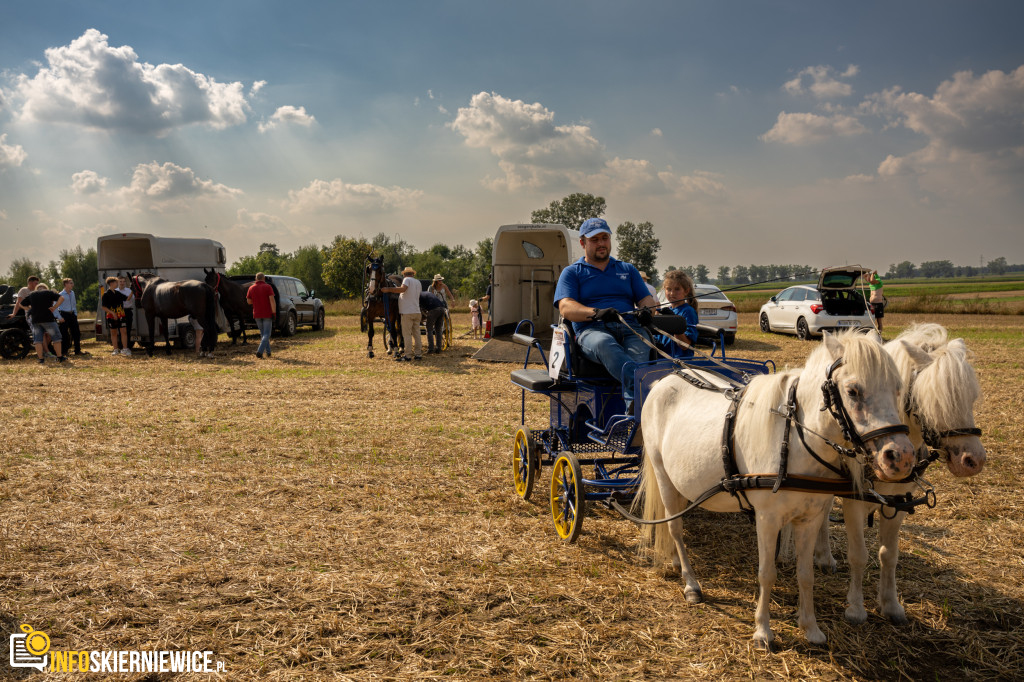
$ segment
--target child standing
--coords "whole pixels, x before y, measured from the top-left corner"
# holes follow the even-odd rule
[[[471,316],[472,338],[479,338],[482,334],[482,309],[479,303],[476,299],[470,299],[469,306]]]
[[[663,287],[670,309],[661,311],[683,316],[686,320],[688,326],[686,332],[675,337],[682,345],[665,335],[658,335],[655,340],[658,346],[675,358],[685,358],[693,356],[692,346],[696,344],[698,333],[696,326],[699,320],[697,311],[698,303],[694,293],[694,288],[692,280],[686,272],[681,270],[672,270],[666,273]]]
[[[126,297],[117,289],[118,277],[108,277],[105,281],[108,288],[101,298],[101,305],[105,313],[107,325],[110,331],[110,337],[113,350],[112,355],[131,355],[127,339],[127,329],[124,323],[124,304]],[[118,334],[120,338],[123,350],[118,350]]]

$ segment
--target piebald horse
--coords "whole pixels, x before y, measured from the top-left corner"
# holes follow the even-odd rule
[[[812,352],[804,368],[753,378],[741,394],[709,391],[675,373],[663,379],[652,389],[642,408],[644,459],[641,486],[646,520],[681,513],[689,499],[712,511],[752,510],[757,528],[760,588],[755,614],[754,641],[769,649],[774,636],[770,628],[769,607],[777,572],[775,557],[778,535],[784,524],[793,523],[796,542],[799,597],[798,624],[809,642],[824,643],[827,639],[816,623],[813,605],[813,552],[817,530],[832,495],[808,491],[820,482],[859,491],[867,468],[879,480],[900,480],[909,474],[914,463],[914,450],[899,417],[898,395],[902,384],[894,362],[876,338],[858,334],[825,335],[822,344]],[[657,559],[670,560],[680,568],[687,602],[702,602],[701,586],[694,575],[683,540],[681,518],[655,526],[654,548]],[[721,488],[731,474],[732,480],[751,484],[731,493]],[[784,473],[787,481],[775,492],[770,485]],[[736,415],[731,428],[725,428],[730,411]],[[791,428],[799,437],[789,441]],[[698,375],[708,375],[698,370],[687,370]]]

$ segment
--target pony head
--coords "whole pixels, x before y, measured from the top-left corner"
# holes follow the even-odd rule
[[[962,338],[945,343],[945,328],[940,343],[938,334],[921,335],[919,329],[912,328],[886,345],[886,349],[893,355],[904,377],[912,377],[902,403],[909,413],[908,417],[912,427],[920,430],[920,439],[937,452],[955,477],[969,477],[981,472],[987,459],[986,452],[975,427],[974,406],[981,396],[980,384],[970,362],[971,356]]]
[[[825,332],[822,345],[809,358],[808,367],[816,364],[832,366],[831,379],[834,389],[831,393],[834,410],[840,415],[845,414],[848,421],[848,435],[866,457],[865,463],[880,481],[897,481],[906,478],[911,472],[915,463],[915,451],[902,423],[898,399],[902,383],[894,361],[884,350],[877,336],[853,332],[834,335]]]

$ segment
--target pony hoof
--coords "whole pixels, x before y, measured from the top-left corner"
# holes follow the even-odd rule
[[[777,643],[763,638],[759,638],[755,637],[750,641],[755,649],[774,654],[779,651],[779,647]]]
[[[899,626],[905,626],[910,622],[904,613],[895,613],[893,614],[887,614],[887,618],[891,624]]]
[[[858,611],[848,607],[844,614],[844,617],[847,622],[854,625],[860,625],[865,623],[867,619],[867,613],[862,609]]]
[[[704,602],[702,591],[698,590],[693,591],[685,590],[684,595],[687,603],[694,604],[699,604]]]
[[[368,354],[368,358],[374,358],[375,356],[373,352],[371,350]]]

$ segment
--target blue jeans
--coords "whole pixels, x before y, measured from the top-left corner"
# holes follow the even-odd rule
[[[270,353],[270,340],[272,329],[272,324],[273,320],[270,318],[256,318],[255,321],[261,335],[260,343],[257,349],[257,354],[266,353]]]
[[[633,373],[637,363],[649,361],[650,349],[637,334],[641,334],[645,339],[650,340],[649,334],[644,330],[631,327],[620,322],[604,323],[598,322],[584,330],[577,336],[577,343],[586,359],[602,364],[612,376],[618,378],[623,386],[622,394],[628,410],[633,401],[634,383]]]

